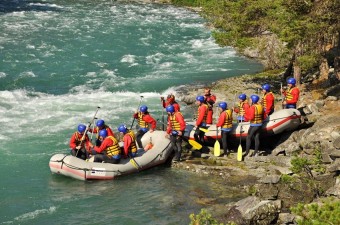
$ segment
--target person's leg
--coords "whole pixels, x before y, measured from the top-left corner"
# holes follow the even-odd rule
[[[137,132],[136,139],[138,147],[139,148],[143,148],[143,147],[141,140],[142,136],[143,138],[144,132],[141,130],[140,130]]]
[[[248,132],[248,134],[246,140],[246,148],[245,155],[248,155],[249,153],[250,148],[251,146],[251,142],[254,135],[255,127],[251,126],[250,125]]]
[[[222,130],[221,132],[222,134],[222,146],[224,151],[224,155],[227,155],[228,154],[227,139],[228,132]]]
[[[176,153],[177,151],[176,158],[174,158],[178,161],[180,161],[181,157],[182,149],[182,139],[181,137],[177,137],[176,140]]]
[[[260,143],[260,135],[261,127],[259,126],[255,128],[255,132],[254,136],[255,142],[255,150],[254,154],[255,156],[258,152],[259,147]]]

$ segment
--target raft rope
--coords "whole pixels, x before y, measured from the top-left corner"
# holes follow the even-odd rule
[[[63,165],[67,166],[69,168],[77,170],[81,170],[85,172],[88,171],[96,171],[96,170],[84,168],[77,167],[72,165],[65,162],[64,160],[65,156],[66,157],[70,155],[66,155],[62,158],[64,159],[54,161],[51,162],[56,162],[60,163],[61,161],[62,165],[61,167],[62,169]],[[119,170],[105,170],[105,172],[116,172],[120,174],[122,174],[124,173]]]

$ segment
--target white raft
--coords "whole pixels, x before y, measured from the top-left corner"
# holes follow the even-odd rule
[[[283,109],[274,112],[263,122],[261,136],[269,136],[279,134],[285,131],[291,131],[296,129],[301,123],[301,113],[296,109]],[[242,141],[247,137],[250,124],[249,122],[243,122],[241,123],[233,123],[232,132],[231,130],[230,137],[233,138],[237,138],[238,140],[241,136]],[[205,134],[205,138],[207,142],[211,141],[216,139],[216,125],[215,124],[208,126],[208,130]],[[194,132],[195,134],[194,126],[194,122],[192,122],[187,124],[185,135],[189,140],[194,140]],[[221,133],[220,128],[217,135],[217,138],[221,138]]]
[[[171,154],[170,143],[169,139],[165,139],[165,131],[154,131],[153,133],[147,132],[142,139],[143,146],[147,145],[150,141],[150,137],[154,146],[151,149],[145,152],[138,152],[137,156],[132,159],[121,159],[120,164],[101,163],[85,161],[71,155],[63,154],[56,154],[52,156],[49,162],[49,166],[52,173],[59,174],[81,180],[109,180],[113,179],[117,176],[129,174],[141,171],[165,163]]]

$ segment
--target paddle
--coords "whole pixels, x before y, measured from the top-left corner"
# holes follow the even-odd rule
[[[216,140],[214,146],[214,156],[219,157],[221,153],[220,148],[220,144],[218,140],[218,129],[216,129]]]
[[[92,142],[94,130],[95,128],[95,123],[93,123],[91,135],[90,140]],[[99,118],[95,117],[95,121],[96,120]]]
[[[240,133],[240,142],[238,147],[237,156],[237,161],[242,161],[242,153],[243,151],[241,143],[242,128],[242,120],[241,120],[240,124],[241,122]]]
[[[140,101],[136,111],[138,112],[140,106],[143,98],[145,96],[140,96]],[[132,129],[135,119],[135,117],[134,117],[131,125],[130,130]]]
[[[189,139],[188,141],[191,146],[196,149],[199,150],[202,148],[202,145],[197,142],[194,140]]]
[[[220,144],[218,140],[218,127],[216,127],[216,140],[214,146],[214,156],[219,157],[221,153]],[[216,124],[218,121],[218,107],[217,105],[216,120]]]
[[[282,88],[282,82],[280,83],[281,89],[280,88],[281,95],[281,99],[282,109],[285,109],[284,98],[284,94],[283,96],[282,90],[283,86]]]
[[[84,135],[83,135],[80,143],[79,146],[82,146],[82,144],[85,139],[86,135],[88,131],[91,126],[91,125],[94,121],[96,118],[96,114],[97,116],[98,110],[101,108],[98,106],[96,111],[93,117],[93,118],[89,123],[84,133]],[[78,155],[79,149],[78,149],[76,153],[76,157]]]

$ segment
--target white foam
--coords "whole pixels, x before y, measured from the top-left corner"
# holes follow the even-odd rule
[[[49,207],[51,208],[45,209],[35,210],[35,211],[27,213],[24,214],[14,218],[14,221],[25,221],[34,219],[43,214],[51,214],[55,212],[57,208],[54,206]]]
[[[5,78],[6,77],[6,73],[4,72],[0,72],[0,78]]]

